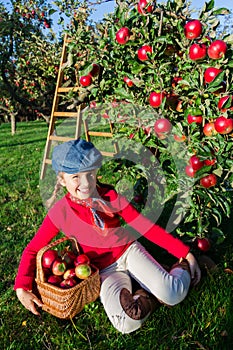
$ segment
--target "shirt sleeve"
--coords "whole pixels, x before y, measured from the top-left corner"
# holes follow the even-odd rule
[[[52,222],[48,215],[47,215],[39,229],[33,238],[26,247],[23,252],[16,277],[15,279],[14,290],[18,288],[22,288],[26,290],[32,290],[33,283],[35,278],[36,270],[36,257],[37,253],[41,248],[45,246],[58,234],[59,230]]]
[[[124,220],[128,224],[143,236],[152,242],[163,248],[169,252],[169,253],[178,258],[185,257],[189,253],[190,247],[186,245],[179,239],[174,237],[174,236],[158,225],[154,223],[139,212],[136,209],[133,205],[129,203],[127,199],[123,196],[115,193],[112,197],[113,199],[114,207],[118,206],[119,214]]]

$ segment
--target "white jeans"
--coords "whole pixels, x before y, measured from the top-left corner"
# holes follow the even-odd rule
[[[100,295],[101,301],[111,322],[116,329],[122,333],[129,333],[134,331],[140,327],[149,315],[140,320],[135,320],[131,318],[124,312],[120,303],[120,291],[125,288],[132,292],[132,285],[131,277],[137,281],[141,287],[151,293],[162,302],[168,305],[174,305],[180,303],[186,296],[188,292],[191,280],[188,272],[180,268],[174,268],[168,273],[146,250],[140,243],[136,241],[130,245],[130,246],[118,260],[114,263],[100,272],[101,280],[102,281]]]

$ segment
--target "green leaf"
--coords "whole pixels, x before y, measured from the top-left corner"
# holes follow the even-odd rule
[[[208,1],[210,2],[205,2],[205,12],[212,10],[214,7],[214,2],[216,1],[213,0]]]
[[[131,99],[132,97],[132,95],[131,94],[127,92],[125,88],[115,88],[114,92],[116,96],[119,96],[124,99]]]

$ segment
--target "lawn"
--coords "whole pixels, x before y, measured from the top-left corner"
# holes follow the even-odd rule
[[[107,350],[114,349],[118,350],[163,349],[193,349],[226,350],[233,349],[233,258],[232,237],[229,233],[226,240],[220,245],[211,249],[209,255],[217,264],[217,269],[213,272],[204,274],[199,286],[191,290],[187,298],[180,304],[172,308],[161,306],[149,319],[141,329],[132,334],[124,335],[119,333],[112,327],[105,314],[99,300],[89,305],[72,320],[60,320],[43,311],[40,318],[36,317],[23,308],[17,299],[13,288],[14,280],[22,251],[37,230],[46,212],[42,198],[39,177],[40,168],[47,135],[47,125],[42,121],[19,123],[16,136],[11,136],[9,124],[1,124],[0,129],[0,191],[1,235],[0,268],[1,276],[0,287],[1,299],[0,350],[40,350],[44,349],[55,350],[83,350],[87,349],[96,350]],[[148,248],[153,255],[158,254],[163,260],[167,255],[148,244]],[[232,231],[232,217],[222,224],[225,232]],[[112,179],[109,167],[102,175],[105,180]]]

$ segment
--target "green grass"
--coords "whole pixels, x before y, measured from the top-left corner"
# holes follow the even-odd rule
[[[228,350],[233,349],[233,275],[224,271],[224,267],[233,268],[233,261],[232,236],[228,234],[228,238],[221,246],[215,247],[210,251],[210,255],[218,264],[218,270],[214,273],[205,275],[197,288],[191,290],[187,298],[180,304],[172,308],[162,306],[154,313],[140,330],[128,335],[123,335],[119,333],[112,327],[105,314],[99,300],[89,305],[71,321],[62,321],[42,311],[42,318],[37,318],[21,306],[13,290],[14,280],[22,251],[37,230],[46,212],[41,196],[39,176],[40,167],[47,134],[47,127],[45,123],[37,121],[28,123],[19,123],[16,136],[10,136],[10,124],[1,124],[0,129],[0,163],[1,167],[0,178],[0,248],[0,296],[0,350],[40,350],[44,349],[55,350],[81,350],[89,349],[93,350],[128,349],[138,350],[153,349],[190,349]],[[103,176],[104,180],[112,179],[111,167],[107,167]],[[224,230],[232,230],[232,218],[224,223]],[[153,255],[156,253],[155,249],[145,242]],[[165,258],[166,254],[161,254],[161,258]]]

